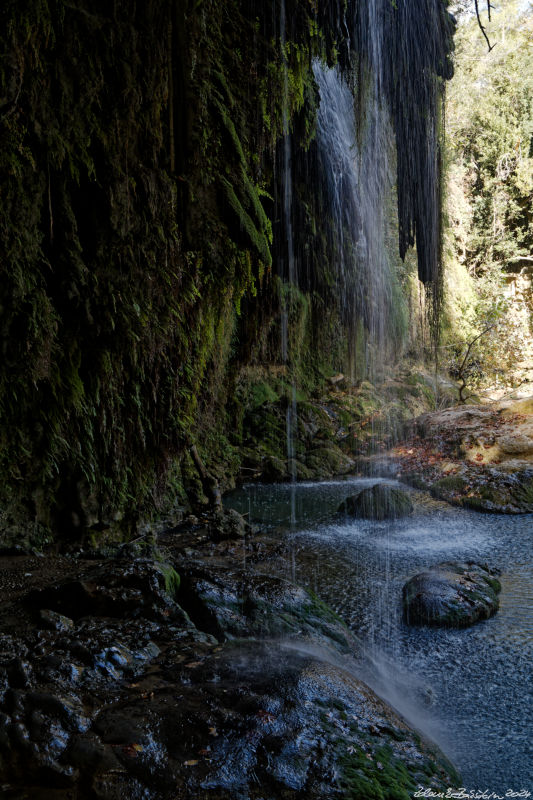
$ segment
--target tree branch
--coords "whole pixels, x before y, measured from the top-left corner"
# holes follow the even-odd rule
[[[194,444],[189,447],[189,451],[200,478],[203,490],[208,499],[211,506],[216,510],[222,511],[222,497],[218,482],[215,477],[208,473],[195,445]]]
[[[480,15],[479,10],[478,0],[474,0],[476,14],[478,25],[487,43],[489,53],[493,49],[495,45],[491,45],[484,26],[483,26]],[[487,0],[489,22],[491,18],[491,14],[490,9],[491,9],[490,0]]]
[[[467,385],[467,381],[464,372],[472,348],[477,341],[490,331],[497,326],[498,322],[489,325],[478,335],[473,339],[472,339],[468,345],[465,355],[457,373],[460,380],[461,380],[462,384],[459,388],[459,399],[461,403],[465,402],[465,398],[463,397],[463,393]]]

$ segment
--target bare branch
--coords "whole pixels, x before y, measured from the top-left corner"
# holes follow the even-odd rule
[[[469,356],[471,350],[474,344],[481,338],[491,330],[496,327],[498,323],[493,323],[485,328],[482,332],[473,339],[469,343],[462,363],[459,369],[460,374],[462,372],[465,366]]]
[[[489,53],[493,49],[495,45],[491,45],[485,28],[482,23],[480,15],[479,10],[478,0],[474,0],[476,14],[478,25],[487,43]],[[490,12],[491,5],[490,7],[490,0],[487,0],[488,6],[489,21],[491,17]]]

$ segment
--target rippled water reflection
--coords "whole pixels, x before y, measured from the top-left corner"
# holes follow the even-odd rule
[[[412,498],[418,503],[413,517],[391,522],[348,521],[334,516],[339,503],[362,486],[377,482],[373,479],[269,486],[255,485],[245,487],[228,499],[228,504],[250,515],[253,522],[271,527],[272,536],[289,538],[291,558],[278,566],[279,571],[318,592],[363,639],[366,661],[362,668],[369,682],[417,725],[436,739],[460,770],[467,787],[506,794],[507,789],[533,789],[533,567],[532,562],[533,516],[508,517],[458,510],[429,500],[417,492]],[[434,564],[449,560],[474,559],[502,569],[500,609],[496,616],[469,629],[459,631],[406,627],[401,618],[401,588],[406,578]],[[296,525],[289,525],[291,503],[296,507]]]

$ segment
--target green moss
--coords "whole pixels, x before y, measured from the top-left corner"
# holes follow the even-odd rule
[[[502,587],[500,581],[496,578],[483,575],[483,579],[494,593],[496,594],[500,593]]]
[[[275,403],[279,401],[279,396],[269,384],[265,382],[257,383],[251,387],[250,404],[251,410],[259,407],[266,403]]]
[[[463,491],[466,485],[466,481],[461,475],[451,475],[444,477],[434,483],[431,488],[431,493],[438,497],[452,493],[459,493]]]
[[[234,213],[242,230],[246,233],[250,244],[256,249],[257,253],[267,266],[271,266],[272,262],[272,257],[270,252],[268,240],[264,232],[259,230],[248,213],[246,212],[237,196],[231,183],[225,178],[221,177],[220,179],[227,202]]]
[[[325,477],[338,474],[343,471],[345,464],[345,458],[339,448],[331,446],[311,450],[308,454],[306,460],[307,465],[317,474]]]
[[[346,624],[342,618],[324,601],[314,592],[309,589],[307,591],[312,600],[312,604],[310,610],[314,614],[323,618],[327,621],[332,623],[339,624],[346,628]]]
[[[364,750],[360,750],[350,755],[344,756],[341,761],[342,769],[341,784],[346,792],[346,796],[358,800],[362,798],[368,798],[372,800],[410,800],[417,784],[404,765],[398,758],[394,758],[390,747],[386,746],[377,749],[370,758]]]
[[[169,597],[174,598],[177,596],[180,586],[181,580],[179,575],[171,565],[166,563],[160,564],[160,569],[164,577],[165,585],[165,590]]]
[[[514,486],[511,491],[513,496],[519,504],[527,506],[533,506],[533,480],[523,480],[518,486]]]

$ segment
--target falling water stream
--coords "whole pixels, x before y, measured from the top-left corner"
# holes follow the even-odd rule
[[[298,285],[292,219],[292,151],[289,124],[289,75],[286,48],[286,9],[285,0],[281,0],[280,11],[280,39],[283,62],[283,92],[282,103],[283,151],[282,196],[281,200],[285,238],[285,252],[286,264],[284,277],[289,291],[281,291],[281,341],[282,359],[287,371],[287,376],[290,380],[290,395],[287,400],[286,417],[286,446],[288,470],[293,488],[296,481],[294,438],[297,421],[297,409],[296,388],[292,374],[292,366],[289,339],[289,316],[290,290]],[[295,523],[295,512],[294,508],[295,496],[293,491],[291,507],[291,521]]]
[[[505,794],[507,790],[533,789],[533,689],[531,681],[533,658],[533,521],[531,516],[500,516],[455,509],[426,499],[421,493],[414,493],[415,513],[407,519],[385,522],[347,520],[334,514],[340,502],[370,481],[352,478],[346,481],[298,484],[296,491],[296,525],[290,525],[292,489],[285,485],[249,485],[230,497],[228,503],[241,511],[249,511],[252,521],[270,530],[270,535],[289,544],[290,557],[267,567],[314,590],[338,612],[363,642],[363,657],[358,669],[364,679],[419,729],[435,740],[458,767],[466,787]],[[401,588],[409,577],[433,565],[450,560],[476,560],[502,569],[500,609],[494,618],[462,630],[409,627],[402,621]]]
[[[387,214],[393,215],[388,203],[393,187],[393,176],[391,168],[393,135],[386,110],[379,100],[379,69],[370,72],[374,79],[367,88],[360,127],[356,128],[353,94],[337,68],[328,68],[315,60],[314,73],[322,99],[318,110],[317,133],[324,187],[333,220],[332,230],[335,240],[329,247],[335,254],[337,288],[341,313],[353,346],[358,321],[362,321],[365,328],[364,364],[349,364],[372,378],[382,365],[391,306],[391,287],[394,281],[389,262],[387,242]]]

